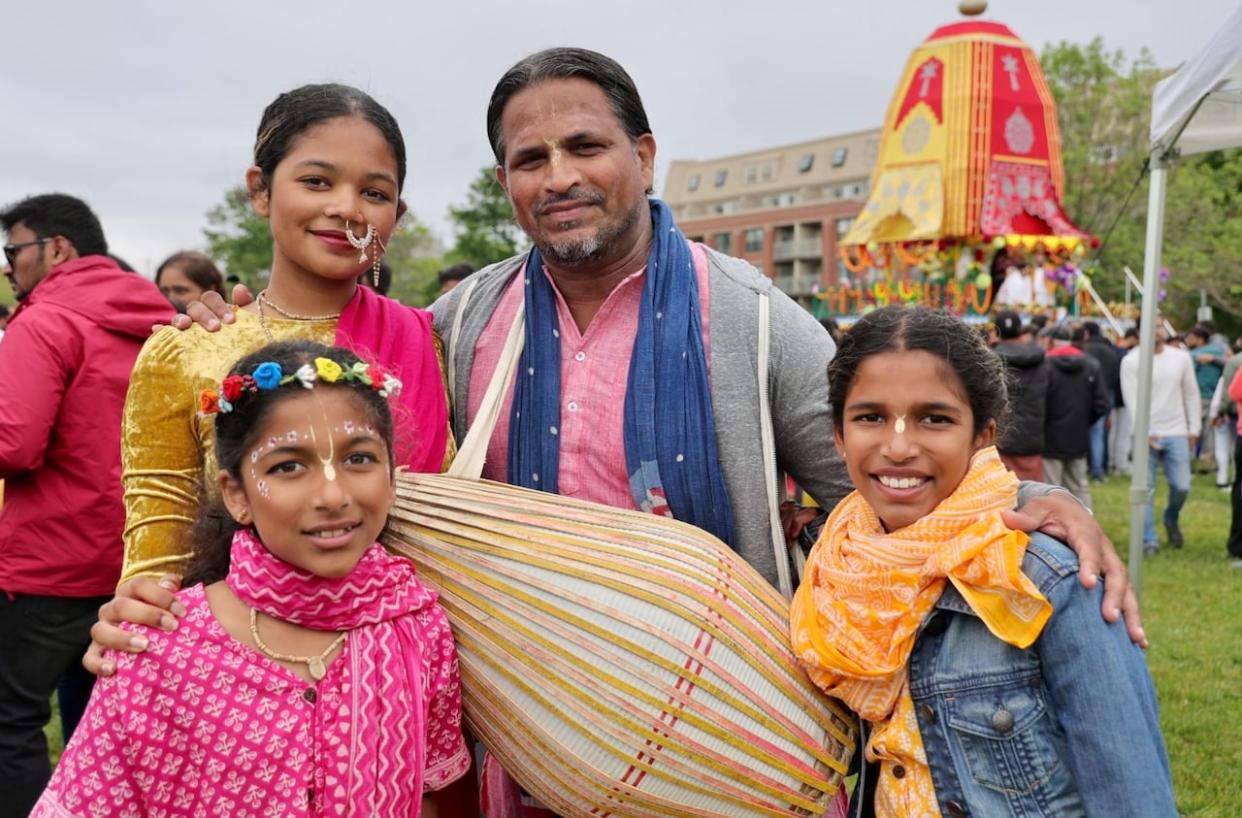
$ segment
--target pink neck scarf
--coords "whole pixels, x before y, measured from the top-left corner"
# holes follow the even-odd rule
[[[338,322],[335,343],[352,351],[365,361],[382,365],[402,381],[403,387],[396,401],[392,403],[395,433],[394,448],[396,465],[404,465],[417,472],[438,473],[442,470],[448,431],[448,407],[445,387],[433,338],[431,313],[403,305],[395,300],[378,295],[365,286],[359,284],[355,295],[346,306]]]
[[[348,647],[336,660],[348,662],[352,694],[344,698],[340,717],[349,719],[353,738],[345,765],[329,759],[339,773],[341,785],[325,792],[321,805],[324,815],[419,816],[426,756],[424,713],[424,659],[413,613],[436,602],[436,593],[418,582],[409,561],[389,555],[378,542],[370,547],[350,574],[335,580],[313,575],[276,558],[248,528],[235,533],[226,583],[242,602],[270,616],[318,630],[349,630]]]

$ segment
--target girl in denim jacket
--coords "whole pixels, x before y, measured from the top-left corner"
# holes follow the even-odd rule
[[[1154,691],[1142,654],[1119,624],[1108,625],[1098,614],[1103,588],[1085,590],[1077,581],[1078,560],[1065,545],[1042,534],[1029,536],[1006,525],[1002,513],[1014,508],[1018,481],[1003,465],[992,443],[1007,400],[1003,366],[973,330],[943,312],[891,306],[867,315],[846,334],[829,370],[834,439],[857,490],[834,510],[809,560],[790,615],[794,649],[817,684],[855,709],[867,724],[866,762],[854,802],[854,814],[885,816],[1177,816]]]

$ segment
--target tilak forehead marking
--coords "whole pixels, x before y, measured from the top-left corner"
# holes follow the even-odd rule
[[[549,151],[549,161],[554,164],[558,164],[562,158],[562,153],[560,140],[556,138],[546,138],[543,140]]]
[[[334,464],[335,454],[334,436],[331,430],[331,424],[321,398],[316,394],[314,396],[323,417],[325,428],[328,432],[328,455],[326,459],[320,452],[314,423],[311,423],[309,428],[312,442],[315,448],[316,455],[323,467],[324,476],[327,481],[332,482],[336,481],[336,472]]]

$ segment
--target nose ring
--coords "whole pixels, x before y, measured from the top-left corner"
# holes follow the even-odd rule
[[[345,231],[346,237],[351,246],[360,250],[359,262],[363,262],[367,260],[366,250],[377,236],[377,230],[374,225],[367,223],[367,230],[364,236],[360,238],[353,234],[350,225],[350,220],[345,219]]]

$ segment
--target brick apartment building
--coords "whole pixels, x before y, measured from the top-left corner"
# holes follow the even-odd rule
[[[814,285],[834,285],[843,271],[836,246],[866,202],[872,170],[878,154],[881,132],[879,128],[708,160],[676,160],[671,163],[662,195],[686,236],[753,263],[787,293],[808,305]]]

